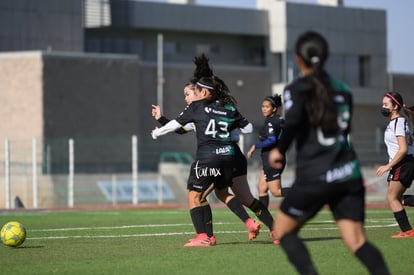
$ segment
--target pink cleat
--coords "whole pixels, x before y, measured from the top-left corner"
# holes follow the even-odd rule
[[[216,240],[215,236],[211,236],[210,238],[209,236],[210,244],[212,245],[216,245]],[[193,242],[197,240],[197,236],[196,238],[189,239],[189,242]]]
[[[276,237],[275,232],[276,231],[271,231],[270,233],[269,231],[269,236],[272,238],[273,242],[273,244],[278,245],[280,244],[280,242],[278,238]]]
[[[216,245],[216,240],[215,236],[212,236],[208,239],[210,239],[210,244],[213,245],[211,246]]]
[[[411,230],[405,231],[395,235],[392,235],[391,238],[414,238],[414,231],[412,228]]]
[[[259,233],[260,227],[260,223],[259,223],[255,221],[251,218],[249,218],[245,223],[247,230],[248,230],[249,240],[252,240],[256,238]]]
[[[200,233],[202,234],[197,234],[197,237],[193,239],[189,240],[190,241],[183,246],[190,247],[202,247],[211,246],[210,238],[204,233]]]

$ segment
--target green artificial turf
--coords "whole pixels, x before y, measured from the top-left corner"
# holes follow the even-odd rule
[[[27,239],[19,248],[11,248],[0,244],[0,274],[181,274],[256,274],[296,274],[280,247],[272,244],[267,228],[263,225],[261,233],[255,240],[249,241],[243,223],[227,209],[213,208],[214,226],[217,245],[212,247],[183,247],[189,238],[194,237],[194,230],[187,209],[152,210],[135,209],[107,210],[39,211],[0,211],[0,224],[15,220],[23,223],[27,230]],[[305,226],[300,234],[309,249],[320,274],[368,274],[364,267],[344,246],[329,212],[324,209],[319,215]],[[399,230],[389,209],[366,209],[366,231],[369,240],[381,250],[393,274],[400,275],[414,274],[414,239],[390,239],[391,234],[396,234]],[[407,213],[414,225],[414,209],[408,208]]]

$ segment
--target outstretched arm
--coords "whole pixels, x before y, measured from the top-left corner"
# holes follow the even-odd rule
[[[152,105],[152,116],[163,126],[167,124],[167,123],[171,120],[166,117],[162,115],[159,105]],[[195,130],[193,124],[191,123],[189,123],[174,131],[178,134],[184,134],[188,132],[193,131]]]
[[[155,128],[152,132],[151,134],[153,139],[157,139],[160,136],[164,135],[168,133],[176,130],[183,126],[175,120],[172,120],[160,128]]]

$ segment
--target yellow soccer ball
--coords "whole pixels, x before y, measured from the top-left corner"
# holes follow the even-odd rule
[[[4,245],[12,247],[17,247],[21,245],[25,240],[26,236],[26,230],[24,226],[20,223],[16,221],[12,221],[7,223],[2,227],[0,237],[1,235],[1,240]]]

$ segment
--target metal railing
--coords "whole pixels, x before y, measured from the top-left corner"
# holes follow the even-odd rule
[[[181,160],[165,159],[165,148],[180,148],[170,143],[176,143],[174,137],[155,142],[145,137],[133,136],[127,137],[99,138],[36,139],[28,140],[4,140],[4,155],[0,157],[3,164],[0,169],[0,189],[5,191],[0,193],[0,208],[12,209],[23,206],[28,208],[73,207],[88,205],[118,205],[159,204],[184,202],[179,190],[185,193],[185,186],[177,184],[185,181],[189,169],[182,169],[183,173],[175,177],[166,176],[168,171],[159,171],[160,163],[168,162],[182,166]],[[186,158],[186,164],[191,161],[191,155],[187,152],[179,152],[174,153]],[[144,148],[143,153],[139,153],[139,147]],[[194,151],[190,145],[188,149]]]
[[[21,207],[32,208],[66,208],[90,206],[124,206],[182,204],[186,204],[186,183],[196,144],[192,135],[170,135],[154,141],[149,134],[115,137],[42,138],[35,138],[23,140],[4,140],[4,153],[0,155],[0,209],[9,209]],[[364,158],[363,167],[367,170],[365,174],[369,191],[382,199],[386,181],[375,176],[375,165],[386,162],[386,153],[384,148],[378,148],[373,142],[369,144],[359,141],[357,153]],[[252,159],[248,159],[249,183],[253,194],[256,195],[256,187],[261,167],[260,153],[256,152]],[[287,183],[293,179],[294,151],[288,153],[288,164],[281,181]],[[256,135],[241,135],[239,143],[244,152],[256,139]]]

